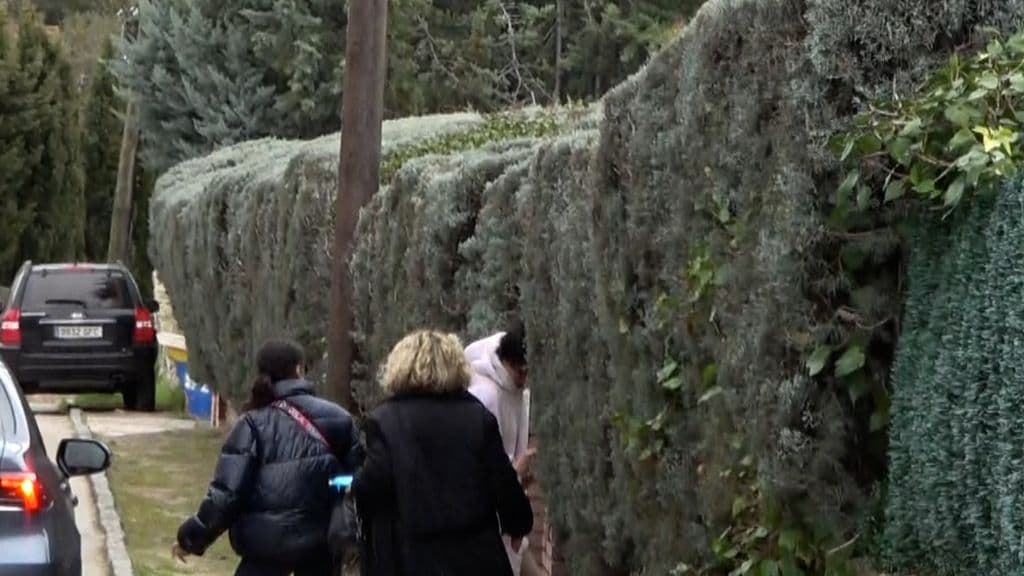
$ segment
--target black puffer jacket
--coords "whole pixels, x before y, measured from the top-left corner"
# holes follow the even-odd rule
[[[275,398],[286,400],[301,411],[326,437],[334,449],[333,454],[288,414],[279,408],[269,407],[248,412],[239,419],[226,440],[207,495],[197,514],[182,525],[178,533],[179,545],[191,554],[200,555],[226,530],[230,530],[231,545],[242,558],[261,559],[284,563],[295,562],[324,548],[334,494],[328,485],[329,477],[339,473],[353,473],[361,463],[363,454],[356,427],[349,413],[339,406],[315,396],[309,383],[298,380],[277,382],[274,386]]]

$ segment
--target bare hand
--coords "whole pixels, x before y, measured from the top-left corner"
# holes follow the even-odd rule
[[[186,558],[191,555],[186,551],[177,543],[172,546],[172,555],[177,559],[183,563],[187,563]]]
[[[536,448],[531,448],[515,460],[513,466],[519,477],[525,480],[531,475],[531,469],[532,459],[536,452]]]

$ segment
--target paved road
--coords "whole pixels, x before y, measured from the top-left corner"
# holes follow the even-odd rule
[[[83,576],[111,576],[105,553],[104,535],[98,521],[95,503],[88,479],[79,477],[71,480],[72,492],[80,499],[76,511],[76,522],[82,537]],[[73,429],[70,421],[66,415],[48,414],[38,414],[37,419],[50,457],[55,457],[60,439],[74,437]]]

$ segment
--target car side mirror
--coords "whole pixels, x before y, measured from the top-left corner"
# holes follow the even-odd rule
[[[151,313],[156,313],[160,311],[160,305],[158,301],[154,299],[147,302],[147,307]]]
[[[90,475],[105,471],[109,467],[111,459],[111,452],[107,446],[100,442],[94,440],[76,439],[63,439],[59,446],[57,456],[57,463],[62,472],[68,477]]]

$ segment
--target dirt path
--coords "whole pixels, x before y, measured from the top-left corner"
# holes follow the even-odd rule
[[[94,499],[89,482],[87,478],[76,477],[71,480],[72,491],[78,497],[79,503],[75,510],[76,522],[82,537],[82,548],[83,576],[110,576],[110,571],[106,557],[104,535],[98,521]],[[70,421],[65,415],[49,414],[39,414],[37,418],[49,455],[54,458],[60,442],[63,438],[75,437]]]

